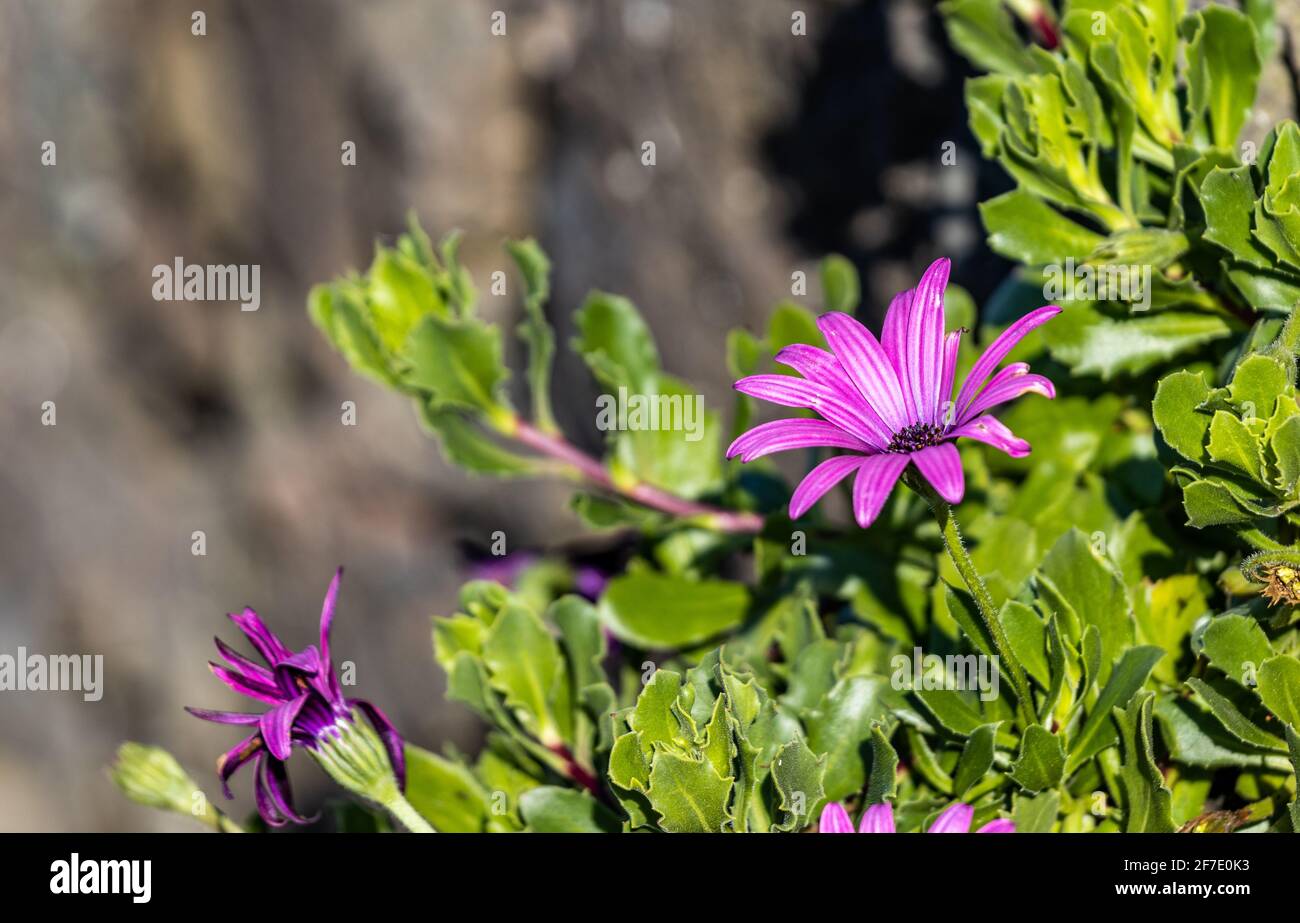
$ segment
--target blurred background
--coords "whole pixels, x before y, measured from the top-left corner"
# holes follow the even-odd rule
[[[382,705],[413,742],[473,747],[480,729],[469,711],[445,702],[429,639],[429,616],[451,612],[459,585],[499,529],[513,551],[559,550],[583,534],[560,484],[477,480],[445,465],[405,401],[353,375],[310,325],[303,305],[311,284],[368,264],[374,240],[395,236],[412,208],[432,235],[464,229],[463,255],[479,282],[483,313],[512,330],[522,310],[516,297],[487,294],[487,275],[506,266],[503,238],[536,235],[556,266],[549,314],[563,345],[573,331],[568,316],[591,287],[629,295],[653,327],[667,368],[694,382],[715,406],[730,391],[721,351],[730,326],[761,327],[772,305],[790,295],[791,274],[835,250],[859,264],[869,318],[939,254],[955,258],[954,280],[986,298],[1008,269],[985,249],[974,203],[1008,188],[999,170],[982,165],[966,128],[960,83],[969,70],[949,49],[932,5],[924,0],[602,0],[261,0],[0,0],[0,653],[103,654],[104,698],[89,704],[76,692],[0,692],[0,830],[192,830],[198,827],[125,801],[104,770],[122,739],[167,746],[215,797],[214,760],[237,736],[186,716],[180,706],[238,707],[207,669],[214,634],[244,644],[223,614],[252,604],[295,649],[315,640],[321,600],[334,566],[348,566],[334,632],[336,657],[356,662],[357,693]],[[235,302],[155,302],[152,269],[180,257],[188,263],[261,265],[261,310],[242,313]],[[556,371],[556,412],[573,441],[596,452],[592,386],[579,361],[561,350]],[[1292,74],[1275,64],[1265,82],[1265,124],[1294,110]],[[315,809],[327,787],[309,761],[292,762],[300,808]],[[236,816],[251,808],[251,778],[239,777]],[[357,426],[341,425],[341,402],[355,401]],[[657,165],[641,166],[642,142],[656,142]],[[956,143],[956,165],[939,167],[943,142]],[[55,402],[57,426],[42,426],[43,402]],[[1280,2],[1283,27],[1298,21],[1294,3]],[[505,13],[506,36],[492,35],[493,11]],[[355,166],[341,164],[341,145],[355,142]],[[192,555],[193,532],[206,534],[206,555]],[[192,34],[194,11],[205,13],[206,35]],[[43,144],[54,141],[55,164],[42,164]]]

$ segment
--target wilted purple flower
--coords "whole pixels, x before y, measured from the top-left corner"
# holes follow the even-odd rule
[[[212,672],[235,691],[272,707],[261,714],[186,708],[194,716],[221,724],[255,727],[255,731],[218,759],[217,769],[226,798],[234,798],[227,782],[236,770],[250,761],[254,762],[256,808],[268,825],[279,826],[290,820],[300,823],[309,821],[295,812],[285,765],[294,745],[307,749],[337,782],[382,804],[383,786],[394,784],[399,793],[405,786],[403,740],[381,710],[364,700],[345,698],[331,664],[329,638],[342,572],[340,567],[331,582],[321,612],[319,648],[313,645],[292,653],[251,608],[228,614],[266,663],[265,667],[243,657],[218,638],[215,645],[229,666],[210,663]]]
[[[927,833],[968,833],[975,813],[972,806],[959,802],[955,802],[939,814]],[[891,805],[886,803],[869,806],[863,813],[858,829],[858,833],[896,833],[893,810]],[[820,820],[819,833],[853,833],[853,827],[850,817],[842,805],[837,802],[830,802],[823,809]],[[1015,825],[1011,820],[998,818],[982,826],[976,833],[1015,833]]]
[[[1030,374],[1026,363],[1014,363],[993,374],[996,367],[1026,334],[1060,312],[1057,306],[1042,306],[1009,326],[981,355],[952,399],[961,329],[944,333],[944,295],[951,263],[941,258],[928,268],[915,289],[897,294],[888,309],[880,340],[851,316],[836,311],[821,316],[817,323],[832,351],[798,343],[783,348],[774,359],[802,375],[802,379],[780,374],[753,375],[735,383],[737,391],[774,403],[817,411],[823,419],[788,419],[762,424],[734,440],[726,457],[740,456],[744,462],[778,451],[811,447],[843,448],[851,451],[819,463],[799,484],[790,502],[790,516],[797,519],[838,482],[856,471],[852,505],[856,520],[864,529],[874,521],[898,478],[911,462],[946,502],[959,503],[964,495],[964,477],[954,440],[965,436],[988,444],[1018,458],[1029,454],[1030,445],[985,411],[1030,391],[1054,398],[1054,385],[1042,375]]]

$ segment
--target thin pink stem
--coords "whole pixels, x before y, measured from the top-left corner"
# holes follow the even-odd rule
[[[581,451],[559,435],[553,435],[539,430],[524,420],[517,419],[511,435],[521,443],[539,453],[559,461],[573,468],[584,478],[603,490],[618,494],[642,505],[682,518],[701,518],[720,531],[738,533],[749,533],[761,531],[763,519],[755,513],[731,511],[687,500],[646,484],[624,486],[617,484],[600,461]]]

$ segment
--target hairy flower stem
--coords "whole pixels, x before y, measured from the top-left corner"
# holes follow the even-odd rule
[[[622,484],[617,481],[599,460],[579,450],[560,435],[546,433],[526,421],[515,417],[499,427],[503,433],[533,450],[558,461],[601,489],[620,495],[639,504],[677,517],[696,520],[719,531],[734,533],[753,533],[762,530],[763,518],[755,513],[730,511],[704,504],[695,503],[643,483]]]
[[[413,833],[436,833],[435,828],[424,819],[405,798],[399,791],[394,790],[389,799],[381,804],[396,820]]]
[[[1037,722],[1026,676],[1018,660],[1013,654],[990,593],[970,558],[963,541],[950,505],[936,494],[927,483],[912,484],[927,499],[939,525],[947,551],[967,587],[973,596],[998,656],[1007,667],[1016,696],[1022,721],[1026,727]]]

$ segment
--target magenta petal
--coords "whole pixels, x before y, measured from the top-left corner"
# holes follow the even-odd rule
[[[838,359],[831,352],[806,344],[790,344],[777,352],[773,360],[794,370],[811,382],[828,388],[847,404],[853,407],[860,413],[865,433],[863,437],[873,448],[882,449],[892,440],[893,430],[881,417],[879,413],[865,400]],[[866,439],[866,433],[875,438]]]
[[[859,828],[859,833],[895,833],[896,829],[893,810],[891,805],[886,803],[869,806],[861,817]]]
[[[846,455],[834,457],[820,463],[807,474],[795,490],[790,503],[789,511],[791,519],[798,519],[836,484],[863,464],[867,457],[876,456]]]
[[[210,669],[218,678],[236,692],[269,704],[279,704],[286,698],[277,687],[263,682],[259,679],[245,676],[236,670],[209,662]]]
[[[991,415],[984,415],[967,422],[948,433],[948,438],[952,439],[964,437],[983,442],[1004,452],[1014,458],[1026,457],[1032,449],[1027,441],[1018,437],[1003,423]]]
[[[927,832],[932,833],[968,833],[973,819],[974,807],[963,803],[956,802],[941,812]]]
[[[1053,305],[1047,305],[1031,312],[1018,320],[997,337],[976,362],[961,388],[956,403],[959,418],[983,386],[988,377],[996,367],[1028,333],[1060,313],[1061,309]]]
[[[1055,389],[1053,383],[1043,376],[1028,373],[1028,366],[1022,363],[1016,363],[998,372],[959,417],[958,422],[963,423],[972,418],[995,406],[1014,399],[1026,393],[1035,393],[1051,399],[1055,397]]]
[[[911,289],[896,293],[887,309],[880,339],[882,347],[894,366],[900,381],[905,380],[905,358],[903,354],[903,345],[911,311],[915,290]],[[914,414],[914,408],[908,407],[909,414]]]
[[[793,449],[815,447],[830,447],[850,449],[860,452],[868,452],[872,450],[871,446],[828,422],[821,420],[799,419],[784,419],[760,425],[739,436],[727,450],[726,457],[730,458],[739,455],[744,463],[769,454]]]
[[[293,724],[309,696],[307,692],[296,698],[277,706],[261,716],[260,725],[262,735],[272,756],[281,760],[287,760],[291,751],[291,732]]]
[[[266,759],[258,768],[259,777],[254,784],[261,786],[280,816],[299,824],[308,824],[316,818],[300,815],[294,808],[292,802],[292,793],[285,762],[274,759]]]
[[[246,737],[224,754],[217,761],[217,773],[226,799],[233,799],[234,795],[229,788],[228,781],[234,772],[263,750],[264,742],[260,732]]]
[[[214,637],[214,641],[222,657],[244,675],[254,678],[263,683],[270,686],[277,685],[272,671],[239,654],[219,638]]]
[[[320,621],[320,656],[326,671],[331,671],[330,650],[330,636],[343,570],[340,565],[330,583],[323,603]]]
[[[258,614],[251,607],[247,607],[240,613],[228,613],[228,617],[233,621],[248,638],[260,655],[273,666],[290,654],[289,650],[283,645],[275,634],[265,624]]]
[[[261,716],[260,714],[222,711],[185,706],[185,711],[200,719],[222,724],[231,725],[250,726],[259,724]]]
[[[400,789],[405,791],[406,772],[404,752],[404,741],[394,726],[381,709],[364,700],[349,700],[349,704],[354,705],[362,711],[383,742]]]
[[[853,505],[855,519],[862,528],[868,528],[879,514],[898,478],[906,468],[909,461],[909,455],[894,453],[884,453],[866,457],[860,466],[853,490]]]
[[[1015,833],[1015,824],[1011,819],[998,818],[984,825],[977,830],[976,833],[987,833],[991,834],[998,833]]]
[[[922,474],[944,500],[953,504],[960,503],[964,495],[964,476],[958,451],[951,442],[945,442],[913,452],[910,457]]]
[[[952,394],[961,338],[965,330],[960,328],[948,334],[944,343],[943,371],[938,394],[938,407],[933,423],[943,426],[951,425],[958,418]]]
[[[784,375],[755,375],[737,381],[734,386],[737,391],[777,404],[814,410],[828,421],[845,431],[867,442],[879,441],[874,431],[884,428],[872,422],[874,413],[860,396],[851,396],[825,385]]]
[[[844,807],[839,802],[830,802],[825,805],[821,814],[819,824],[819,833],[853,833],[854,829],[850,818]]]
[[[892,363],[874,336],[857,320],[842,312],[830,312],[819,317],[817,323],[832,351],[867,404],[873,408],[893,432],[907,426],[908,418],[901,397],[899,380]]]
[[[942,258],[933,262],[923,275],[915,290],[904,341],[907,373],[901,387],[910,391],[916,411],[914,422],[934,422],[938,412],[938,390],[942,375],[944,335],[944,291],[948,281],[951,265],[948,259]]]

